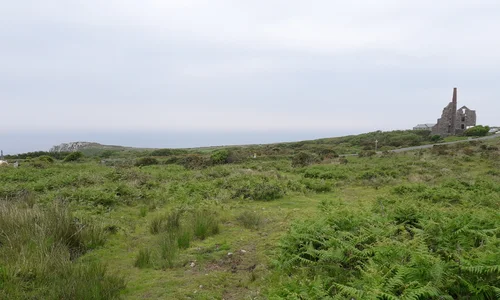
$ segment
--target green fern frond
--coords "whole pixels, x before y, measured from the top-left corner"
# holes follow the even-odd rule
[[[489,274],[500,273],[500,265],[495,265],[491,266],[464,266],[460,267],[461,270],[473,273],[479,275],[485,275]]]
[[[364,294],[364,292],[355,288],[351,287],[341,284],[337,283],[333,283],[334,286],[338,289],[341,294],[354,297],[362,298]]]
[[[375,294],[379,297],[376,297],[385,300],[400,300],[400,298],[396,296],[389,294],[385,292],[380,291],[376,291]]]
[[[402,295],[401,299],[407,300],[411,300],[428,299],[432,297],[437,297],[441,295],[440,290],[430,284],[425,285],[427,286],[422,287],[412,290],[407,293],[406,292]]]

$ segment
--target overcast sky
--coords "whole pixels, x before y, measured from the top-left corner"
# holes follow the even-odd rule
[[[0,139],[17,133],[42,134],[61,132],[191,131],[234,132],[327,132],[338,133],[411,128],[418,123],[434,123],[452,97],[452,87],[458,87],[459,104],[477,110],[479,124],[500,125],[500,0],[453,1],[353,0],[348,1],[292,0],[110,0],[0,1]]]

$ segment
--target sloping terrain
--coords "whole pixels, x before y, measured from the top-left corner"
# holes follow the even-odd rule
[[[296,299],[458,299],[494,299],[499,296],[500,226],[500,141],[474,141],[400,153],[366,153],[358,157],[337,157],[337,150],[327,143],[317,148],[315,143],[289,147],[269,145],[196,152],[169,149],[118,156],[120,161],[105,161],[89,156],[68,162],[42,157],[21,161],[19,168],[3,167],[0,172],[0,298],[11,299]]]

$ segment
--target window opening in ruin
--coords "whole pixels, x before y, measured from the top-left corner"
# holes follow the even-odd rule
[[[461,120],[463,121],[461,122],[465,122],[465,116],[462,116]]]
[[[461,124],[461,129],[465,129],[465,124]]]

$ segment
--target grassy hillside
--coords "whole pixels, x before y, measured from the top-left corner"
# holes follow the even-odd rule
[[[151,155],[154,156],[167,156],[190,153],[199,154],[204,154],[212,152],[219,149],[231,149],[248,154],[260,153],[266,155],[271,153],[280,155],[289,154],[298,151],[308,151],[319,154],[326,152],[324,151],[334,152],[338,154],[349,154],[375,150],[375,141],[377,141],[378,150],[382,151],[386,150],[444,142],[467,139],[467,137],[461,137],[455,136],[442,139],[438,136],[432,136],[429,131],[400,130],[384,132],[380,131],[362,134],[340,137],[294,142],[281,143],[258,145],[224,146],[205,147],[184,149],[157,149],[139,148],[109,145],[104,145],[96,143],[86,143],[83,147],[78,150],[88,156],[92,156],[104,158],[134,157]],[[8,155],[7,159],[19,159],[32,158],[44,155],[48,155],[57,158],[63,157],[69,152],[52,152],[38,151],[36,152],[27,153],[16,155]]]
[[[500,170],[500,141],[496,139],[484,142],[475,141],[398,154],[388,153],[377,155],[367,151],[375,137],[381,147],[396,147],[425,143],[427,136],[417,140],[408,133],[371,133],[366,135],[308,142],[198,150],[176,150],[168,149],[96,153],[69,162],[47,156],[22,160],[19,168],[0,167],[0,299],[346,299],[497,299],[500,294]],[[360,157],[337,157],[341,153],[354,151],[366,153]]]

